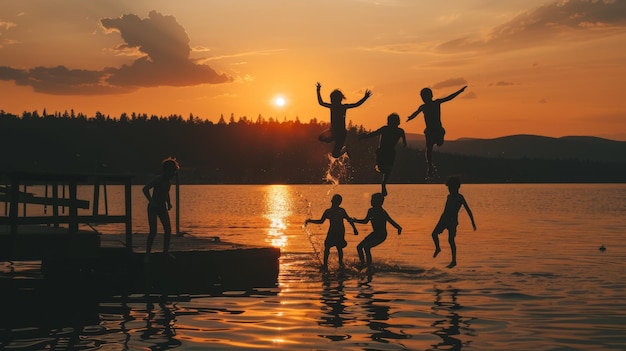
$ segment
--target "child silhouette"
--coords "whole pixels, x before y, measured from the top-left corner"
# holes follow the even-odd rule
[[[443,127],[441,121],[441,104],[451,100],[465,90],[468,86],[465,86],[444,98],[433,100],[433,91],[429,88],[423,88],[420,93],[421,96],[424,103],[414,112],[408,117],[407,122],[415,118],[420,112],[424,112],[425,128],[424,132],[425,134],[427,151],[426,152],[428,175],[432,176],[434,172],[432,158],[432,150],[434,145],[441,146],[444,142],[445,129]]]
[[[161,175],[155,178],[143,187],[143,192],[148,201],[147,214],[148,212],[149,234],[147,240],[146,254],[150,254],[153,243],[157,233],[157,217],[163,226],[164,233],[163,250],[166,255],[168,254],[171,235],[171,225],[168,211],[172,208],[169,192],[171,185],[171,181],[180,168],[178,162],[173,158],[168,158],[162,161],[162,171]]]
[[[377,170],[382,173],[382,182],[381,187],[383,196],[387,195],[386,185],[392,170],[396,154],[395,147],[401,138],[403,142],[403,146],[407,146],[405,133],[403,129],[399,128],[400,118],[397,113],[393,113],[388,116],[386,125],[373,132],[362,135],[360,139],[368,138],[376,136],[380,136],[379,146],[376,152],[376,160]]]
[[[362,268],[367,267],[367,271],[371,273],[371,266],[372,262],[371,251],[372,248],[379,245],[385,241],[387,237],[387,230],[386,226],[387,222],[391,223],[398,231],[398,235],[400,235],[402,231],[402,227],[392,219],[383,207],[384,197],[381,193],[374,193],[371,197],[371,207],[364,218],[360,220],[353,217],[353,221],[357,223],[364,224],[371,222],[372,232],[368,235],[357,245],[357,249]]]
[[[328,143],[335,141],[332,153],[333,158],[337,158],[346,152],[345,146],[344,146],[347,134],[346,127],[346,113],[347,109],[357,107],[363,104],[371,95],[371,90],[366,90],[363,98],[356,103],[348,104],[343,104],[342,101],[346,98],[341,91],[336,89],[330,93],[331,103],[324,102],[320,93],[321,89],[321,85],[318,81],[317,86],[317,94],[318,102],[320,105],[330,109],[330,120],[331,128],[321,133],[318,138],[320,141]]]
[[[461,184],[459,177],[453,176],[446,179],[446,186],[448,187],[449,193],[443,212],[439,220],[432,233],[432,237],[435,245],[435,251],[433,257],[436,257],[441,251],[438,235],[443,232],[444,228],[448,230],[448,241],[450,245],[452,257],[452,262],[446,267],[451,268],[456,266],[456,248],[455,239],[458,223],[458,214],[462,205],[465,208],[471,221],[474,231],[476,227],[473,215],[463,195],[458,192]]]
[[[330,248],[335,247],[337,248],[338,257],[340,268],[344,269],[343,258],[343,248],[347,246],[347,242],[345,240],[345,232],[344,219],[348,221],[353,229],[354,235],[359,235],[352,219],[348,215],[346,211],[340,205],[342,201],[341,195],[335,194],[331,200],[331,207],[325,210],[321,218],[317,220],[312,219],[308,219],[304,222],[306,226],[308,223],[321,224],[328,219],[330,223],[324,245],[325,246],[322,270],[327,271],[328,269],[328,261],[330,250]]]

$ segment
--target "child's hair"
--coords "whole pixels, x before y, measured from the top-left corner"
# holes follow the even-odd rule
[[[372,193],[371,199],[372,205],[377,205],[382,206],[382,205],[384,201],[384,195],[381,193],[374,193],[373,195]]]
[[[455,188],[457,189],[460,187],[461,183],[460,177],[458,176],[449,176],[446,180],[445,185],[451,188]]]
[[[389,125],[398,126],[400,123],[400,117],[397,113],[393,113],[389,115],[387,119],[387,124]]]
[[[331,102],[336,102],[338,103],[345,99],[345,97],[343,93],[338,89],[336,89],[332,91],[330,95]]]
[[[164,174],[171,175],[173,176],[180,168],[179,164],[175,158],[169,157],[162,161],[162,170]]]
[[[338,194],[335,194],[331,199],[331,203],[335,205],[340,205],[342,201],[342,196]]]
[[[427,87],[421,90],[420,94],[423,100],[431,100],[433,96],[433,93],[431,89]]]

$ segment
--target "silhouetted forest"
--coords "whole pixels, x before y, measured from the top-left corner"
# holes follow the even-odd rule
[[[317,141],[318,134],[329,127],[328,123],[313,119],[306,123],[266,118],[260,115],[255,120],[231,115],[228,121],[223,117],[216,123],[190,115],[187,119],[179,115],[160,116],[132,113],[112,118],[99,113],[92,117],[72,112],[49,114],[44,111],[41,115],[36,112],[24,112],[20,117],[0,111],[0,143],[3,151],[0,172],[21,171],[63,173],[94,173],[133,174],[136,183],[142,183],[160,171],[160,161],[169,156],[177,158],[181,165],[180,179],[183,184],[268,184],[272,183],[323,184],[329,167],[329,155],[332,145]],[[440,177],[436,182],[442,181],[448,174],[459,174],[467,183],[584,182],[624,182],[626,178],[626,164],[573,160],[499,159],[434,152],[434,160]],[[341,183],[380,183],[380,174],[375,171],[375,153],[377,139],[358,140],[357,136],[365,131],[362,126],[355,126],[350,123],[347,143],[350,155],[345,174],[341,175]],[[426,183],[424,151],[418,148],[403,148],[399,145],[391,183]]]

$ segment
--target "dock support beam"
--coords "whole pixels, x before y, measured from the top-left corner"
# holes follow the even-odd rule
[[[126,228],[126,233],[125,231],[126,239],[126,248],[131,254],[133,250],[132,241],[132,205],[131,200],[132,196],[131,187],[131,183],[129,179],[125,183],[125,206]]]

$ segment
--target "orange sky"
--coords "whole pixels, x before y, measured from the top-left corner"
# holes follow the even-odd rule
[[[329,120],[329,111],[316,103],[315,83],[321,81],[324,100],[335,87],[343,90],[348,102],[357,102],[368,88],[374,95],[360,107],[348,111],[348,119],[371,130],[385,124],[387,115],[395,111],[402,116],[402,126],[408,133],[423,133],[423,116],[407,123],[405,118],[420,106],[419,90],[431,86],[436,97],[443,97],[468,84],[468,90],[442,106],[442,118],[449,140],[463,137],[490,138],[515,134],[532,134],[549,136],[590,135],[626,141],[626,44],[626,0],[603,1],[459,0],[441,2],[406,0],[326,0],[306,1],[282,0],[176,1],[154,0],[74,0],[60,1],[0,1],[0,109],[12,113],[73,110],[92,116],[98,111],[111,116],[134,112],[162,115],[191,114],[217,122],[221,115],[256,119],[258,115],[280,119]],[[278,107],[273,100],[282,95],[286,105]]]

